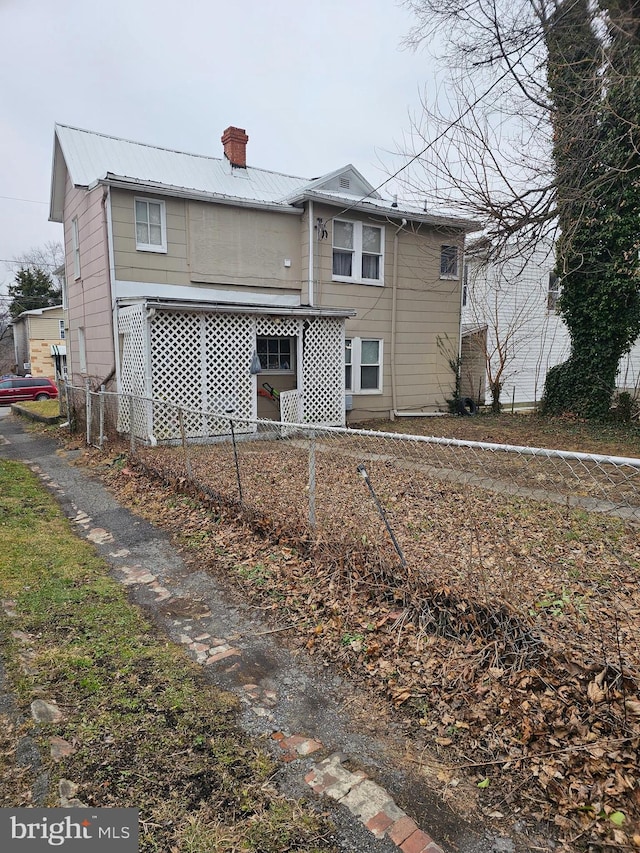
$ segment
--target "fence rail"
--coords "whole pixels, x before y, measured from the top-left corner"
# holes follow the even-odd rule
[[[354,502],[352,509],[366,519],[365,499],[357,466],[366,465],[370,484],[391,503],[393,515],[401,516],[401,496],[422,494],[426,501],[434,483],[482,490],[506,497],[520,497],[640,521],[640,459],[447,438],[264,420],[235,419],[232,413],[196,410],[162,401],[66,386],[72,421],[77,431],[84,430],[87,443],[103,448],[108,442],[128,440],[131,449],[147,462],[166,467],[207,487],[229,501],[237,501],[250,510],[263,507],[265,482],[274,487],[267,501],[271,513],[278,513],[316,529],[333,527],[325,513],[335,502],[326,495],[333,489],[338,502],[349,496]]]

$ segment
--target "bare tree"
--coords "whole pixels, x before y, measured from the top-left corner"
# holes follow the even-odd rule
[[[489,265],[485,264],[482,250],[468,252],[465,267],[465,292],[463,310],[463,321],[472,333],[467,339],[467,346],[463,348],[462,370],[466,371],[465,354],[469,356],[472,364],[482,362],[491,399],[491,410],[498,414],[502,407],[502,392],[508,380],[516,380],[519,373],[526,373],[527,369],[535,370],[535,362],[543,345],[548,318],[548,279],[543,271],[546,262],[552,265],[553,261],[540,252],[535,262],[517,260],[508,256]]]
[[[640,13],[634,0],[406,0],[418,20],[407,41],[416,48],[437,34],[446,34],[447,83],[436,102],[424,101],[424,113],[415,124],[413,167],[407,171],[407,184],[429,202],[481,218],[492,249],[502,258],[507,250],[521,256],[533,251],[540,239],[557,236],[558,272],[564,277],[560,309],[569,329],[572,351],[566,368],[551,373],[546,394],[554,411],[570,409],[584,415],[602,415],[607,411],[618,361],[640,332],[640,281],[638,273],[638,219],[640,215],[640,194],[636,189],[640,168],[640,94],[636,82],[640,73]]]

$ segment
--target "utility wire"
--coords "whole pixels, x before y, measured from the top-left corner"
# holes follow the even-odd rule
[[[48,205],[49,202],[34,200],[15,197],[0,195],[0,199],[2,199],[22,202],[35,204]]]

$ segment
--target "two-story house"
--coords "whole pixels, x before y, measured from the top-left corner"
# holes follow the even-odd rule
[[[64,223],[69,376],[74,384],[106,385],[124,394],[170,401],[194,410],[233,411],[238,418],[279,417],[279,404],[288,399],[287,420],[343,425],[347,409],[352,420],[434,411],[442,405],[454,380],[436,341],[443,335],[458,340],[460,324],[461,264],[464,236],[472,224],[387,200],[351,165],[310,180],[247,166],[247,133],[231,126],[222,134],[223,158],[187,154],[57,124],[55,131],[50,219]]]
[[[57,381],[65,375],[66,367],[66,336],[64,312],[62,305],[24,311],[12,321],[15,359],[15,366],[20,375],[30,374],[35,377],[46,377]]]

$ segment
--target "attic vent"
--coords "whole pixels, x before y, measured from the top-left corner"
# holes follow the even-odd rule
[[[343,189],[349,189],[350,187],[350,179],[347,177],[340,177],[339,182],[340,188]]]

